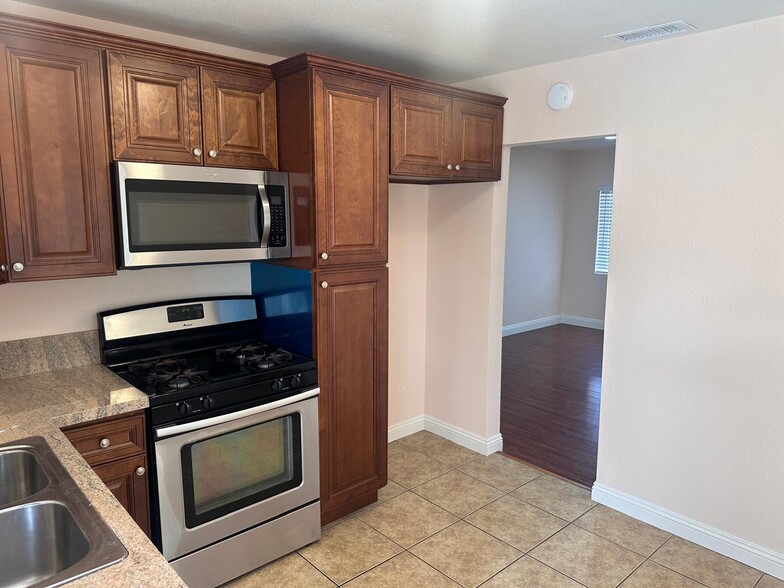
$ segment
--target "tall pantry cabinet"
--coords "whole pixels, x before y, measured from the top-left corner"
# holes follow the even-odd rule
[[[280,168],[290,172],[293,262],[312,270],[314,299],[314,350],[319,363],[320,403],[320,445],[322,525],[376,501],[378,490],[386,484],[387,414],[387,346],[388,285],[387,252],[389,148],[389,84],[363,74],[361,69],[338,61],[304,54],[273,65],[277,88]]]

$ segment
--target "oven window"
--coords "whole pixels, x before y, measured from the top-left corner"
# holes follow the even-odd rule
[[[129,250],[136,252],[245,248],[259,247],[261,239],[258,186],[241,184],[190,182],[163,180],[148,180],[128,179],[126,184],[128,219]]]
[[[182,457],[186,527],[192,528],[296,487],[302,483],[301,420],[298,412],[277,419],[186,445],[182,449]]]

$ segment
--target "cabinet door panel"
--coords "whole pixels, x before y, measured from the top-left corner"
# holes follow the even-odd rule
[[[387,257],[388,175],[389,164],[388,125],[389,107],[388,92],[390,86],[344,75],[314,71],[314,101],[316,185],[317,242],[319,246],[316,259],[320,267],[348,264],[386,262]]]
[[[447,177],[451,175],[447,167],[452,156],[452,134],[451,111],[452,99],[435,93],[392,87],[391,92],[391,164],[390,173],[394,175],[440,177]]]
[[[134,457],[126,458],[93,468],[98,477],[102,480],[143,531],[149,536],[150,532],[150,525],[147,464],[145,455],[139,455]]]
[[[493,180],[501,179],[501,156],[502,142],[503,108],[454,99],[453,103],[454,125],[454,142],[456,150],[455,164],[460,166],[459,170],[455,169],[453,178],[471,178]]]
[[[202,68],[201,72],[204,145],[207,165],[261,169],[277,169],[278,160],[276,110],[276,90],[274,81],[266,78],[243,75]]]
[[[369,270],[325,271],[316,273],[317,335],[317,355],[319,363],[320,407],[321,489],[322,512],[339,511],[342,506],[382,487],[386,482],[387,418],[387,344],[388,285],[386,269]]]
[[[3,198],[9,263],[23,263],[23,271],[10,271],[11,281],[110,274],[114,271],[107,135],[103,91],[103,68],[99,50],[2,34],[0,38],[4,57],[0,73],[0,160],[2,164]]]
[[[193,154],[194,149],[202,150],[201,135],[201,121],[199,97],[199,70],[197,66],[173,63],[109,51],[109,65],[112,129],[115,159],[151,161],[192,164],[202,164],[202,156]]]

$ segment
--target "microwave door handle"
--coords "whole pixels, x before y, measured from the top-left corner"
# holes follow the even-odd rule
[[[271,220],[271,215],[269,201],[264,184],[257,185],[259,198],[261,204],[262,222],[262,226],[261,247],[267,247],[269,239]]]

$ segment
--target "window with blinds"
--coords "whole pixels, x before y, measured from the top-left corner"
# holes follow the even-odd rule
[[[607,275],[608,271],[610,248],[611,224],[613,200],[613,191],[612,187],[599,188],[599,203],[597,237],[595,261],[595,273]]]

